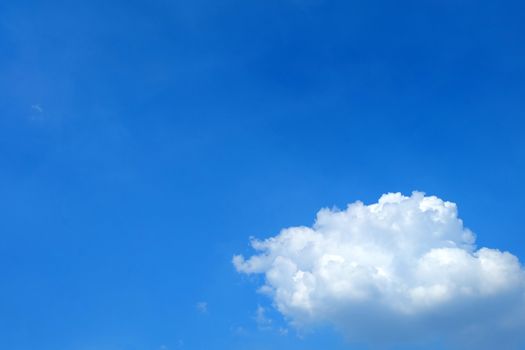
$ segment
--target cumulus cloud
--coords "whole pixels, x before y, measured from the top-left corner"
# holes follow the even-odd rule
[[[513,347],[522,341],[521,333],[525,333],[525,272],[514,255],[494,249],[475,247],[475,235],[463,225],[454,203],[415,191],[410,197],[395,192],[383,195],[377,203],[366,205],[361,202],[352,203],[344,210],[321,209],[312,227],[292,227],[284,229],[276,236],[263,240],[251,240],[256,253],[247,259],[237,254],[232,260],[239,273],[264,275],[266,281],[258,290],[271,296],[275,306],[293,326],[299,329],[307,329],[320,324],[332,324],[350,340],[389,344],[393,342],[420,341],[435,339],[452,344],[459,344],[463,347],[491,347],[495,344]]]

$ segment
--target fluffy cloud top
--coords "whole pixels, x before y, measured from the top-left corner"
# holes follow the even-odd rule
[[[475,249],[475,235],[462,224],[455,204],[415,191],[410,197],[395,193],[384,194],[376,204],[351,203],[344,211],[325,209],[319,211],[313,227],[294,227],[283,229],[277,236],[264,240],[252,240],[252,246],[258,253],[246,259],[236,255],[232,261],[239,272],[249,274],[265,274],[265,283],[259,290],[271,296],[277,309],[297,328],[307,328],[318,323],[330,323],[343,332],[349,339],[370,342],[412,341],[438,337],[447,341],[461,341],[462,347],[499,344],[503,341],[509,347],[520,343],[519,334],[525,332],[525,273],[516,257],[510,253],[488,248]]]

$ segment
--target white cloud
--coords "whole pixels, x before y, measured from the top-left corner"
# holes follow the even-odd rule
[[[302,329],[325,323],[332,324],[351,340],[388,344],[392,342],[417,341],[436,338],[454,343],[461,342],[462,347],[491,347],[493,342],[510,348],[520,342],[520,332],[525,334],[525,273],[516,257],[510,253],[488,248],[475,249],[475,235],[463,226],[462,220],[458,218],[456,205],[433,196],[426,197],[423,193],[415,192],[409,197],[396,193],[384,194],[376,204],[351,203],[344,211],[325,209],[319,211],[313,227],[294,227],[283,229],[277,236],[264,240],[252,240],[252,246],[258,253],[246,259],[238,255],[232,259],[238,272],[249,274],[265,274],[265,283],[259,290],[269,295],[277,308],[294,327]]]

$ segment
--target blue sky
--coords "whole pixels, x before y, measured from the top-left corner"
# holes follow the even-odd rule
[[[238,274],[231,262],[234,254],[250,255],[249,237],[269,238],[288,226],[311,225],[319,208],[345,205],[356,200],[373,203],[384,193],[421,191],[458,203],[460,216],[478,236],[477,244],[509,251],[525,261],[523,226],[525,126],[525,41],[524,4],[519,1],[325,1],[317,0],[243,1],[120,1],[42,2],[21,0],[0,2],[0,348],[14,350],[317,349],[363,349],[366,345],[347,344],[339,333],[326,326],[299,337],[272,305],[271,299],[255,292],[261,280]],[[257,324],[257,307],[265,308],[272,330]],[[276,330],[282,327],[290,330],[285,336]],[[207,302],[205,312],[196,305]]]

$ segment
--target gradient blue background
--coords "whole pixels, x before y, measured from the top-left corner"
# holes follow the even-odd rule
[[[323,1],[319,0],[65,1],[0,1],[0,348],[12,350],[333,349],[348,349],[341,337],[326,328],[300,338],[291,329],[287,336],[258,329],[254,317],[257,306],[271,307],[268,299],[254,292],[259,282],[236,273],[231,263],[233,253],[249,254],[248,236],[269,237],[285,226],[311,224],[318,209],[359,200],[374,202],[383,192],[420,190],[457,203],[464,223],[478,235],[478,245],[511,251],[524,261],[525,137],[525,4],[521,1]],[[276,312],[268,310],[277,327],[286,325]],[[208,303],[208,313],[200,313],[195,305],[202,300]]]

